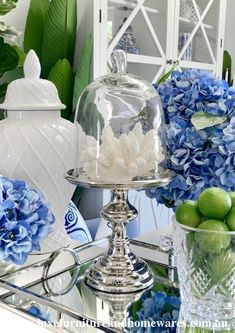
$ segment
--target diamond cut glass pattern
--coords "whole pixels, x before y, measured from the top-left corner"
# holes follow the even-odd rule
[[[182,303],[189,313],[196,315],[207,320],[214,320],[233,319],[235,315],[235,253],[234,248],[235,232],[220,232],[189,228],[175,222],[174,225],[175,230],[173,238],[174,240],[174,250],[177,261],[177,266]],[[208,251],[200,247],[200,242],[196,241],[200,238],[200,233],[207,237],[214,237],[216,243],[222,244],[220,249],[215,247],[215,250],[211,246]]]

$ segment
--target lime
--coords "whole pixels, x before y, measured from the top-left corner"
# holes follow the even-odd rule
[[[232,201],[232,207],[235,207],[235,192],[229,192],[230,197]]]
[[[185,201],[177,207],[176,214],[176,220],[180,223],[187,226],[195,228],[197,228],[200,223],[202,222],[202,218],[197,208],[197,203],[194,201]]]
[[[200,211],[202,215],[208,218],[215,219],[221,219],[225,217],[227,215],[231,208],[232,202],[230,197],[228,193],[222,189],[218,188],[211,188],[204,190],[200,195],[197,202],[199,211]]]
[[[209,254],[218,254],[221,250],[225,249],[229,246],[231,238],[231,236],[225,231],[229,231],[228,227],[227,226],[224,222],[217,220],[208,220],[198,225],[198,229],[195,233],[195,240],[198,245],[200,249],[208,253]],[[204,230],[212,231],[211,232],[207,232],[203,231]],[[202,231],[198,230],[202,229]]]
[[[229,213],[226,217],[226,219],[225,217],[226,223],[228,227],[231,231],[235,231],[235,207],[232,207]]]

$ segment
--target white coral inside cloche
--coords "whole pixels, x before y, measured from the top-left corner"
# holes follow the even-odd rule
[[[132,181],[136,177],[147,177],[153,174],[153,170],[157,172],[158,167],[165,157],[161,142],[154,129],[149,131],[145,134],[143,133],[141,125],[137,123],[133,130],[128,133],[130,134],[122,134],[119,138],[115,137],[114,133],[110,125],[106,125],[103,130],[101,137],[101,143],[99,144],[95,138],[85,134],[80,125],[77,123],[78,141],[81,147],[80,151],[79,162],[80,169],[85,176],[92,181],[108,182],[113,183],[124,183]]]

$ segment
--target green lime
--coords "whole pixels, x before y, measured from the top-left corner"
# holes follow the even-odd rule
[[[176,220],[180,223],[187,226],[195,228],[197,228],[200,223],[202,222],[202,218],[197,208],[197,203],[194,201],[185,201],[177,207],[176,214]]]
[[[226,219],[225,217],[226,223],[227,225],[230,230],[231,231],[235,231],[235,207],[232,207],[229,213],[226,217]]]
[[[218,188],[211,188],[204,190],[200,195],[197,202],[199,211],[204,216],[211,219],[221,219],[223,218],[227,215],[231,208],[232,202],[230,197],[228,193],[222,189]]]
[[[218,254],[221,250],[225,249],[229,246],[231,239],[230,233],[226,233],[226,231],[230,231],[229,230],[227,226],[224,222],[217,220],[207,220],[199,225],[198,228],[198,231],[195,232],[195,240],[201,250],[202,250],[209,254]],[[204,230],[212,231],[210,232],[203,232],[203,229]],[[199,230],[200,229],[202,229],[202,231]]]
[[[231,199],[232,203],[232,207],[235,207],[235,192],[229,192],[229,195]]]

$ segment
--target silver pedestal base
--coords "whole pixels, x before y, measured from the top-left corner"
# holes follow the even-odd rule
[[[131,254],[129,258],[121,258],[121,261],[117,258],[109,257],[108,254],[95,261],[87,272],[85,276],[85,280],[86,284],[95,289],[100,291],[114,293],[128,293],[140,291],[145,289],[149,287],[153,284],[153,279],[152,274],[147,265],[144,261]]]
[[[112,195],[110,203],[102,209],[101,215],[112,227],[112,235],[110,239],[108,252],[93,263],[86,273],[85,278],[86,284],[95,289],[100,291],[114,293],[129,293],[143,290],[151,286],[153,282],[152,274],[146,263],[134,255],[130,250],[129,245],[129,241],[126,235],[126,226],[128,222],[137,217],[138,212],[128,201],[127,191],[123,190],[112,190]]]

